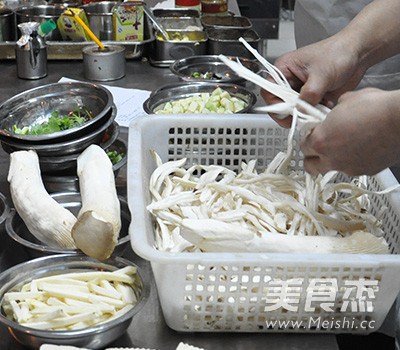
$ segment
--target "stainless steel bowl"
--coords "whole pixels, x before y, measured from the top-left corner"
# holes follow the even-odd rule
[[[183,83],[164,86],[153,92],[143,105],[144,110],[149,114],[155,113],[157,110],[162,109],[165,104],[169,102],[197,95],[206,92],[211,93],[218,87],[226,91],[231,95],[245,102],[248,105],[239,113],[246,113],[250,111],[256,102],[256,97],[254,93],[239,85],[233,84],[228,84],[199,82],[197,83]]]
[[[193,56],[177,60],[172,64],[170,66],[170,70],[181,79],[185,81],[195,81],[221,83],[245,83],[246,80],[240,77],[222,62],[217,55],[201,55],[199,56]],[[254,72],[257,73],[261,70],[259,64],[255,61],[249,59],[236,57],[228,57],[229,59],[234,61],[239,60],[242,65]],[[192,73],[201,73],[199,74],[211,73],[215,76],[211,79],[197,78]]]
[[[10,206],[8,200],[6,196],[0,192],[0,224],[1,224],[6,220],[9,215],[10,211]]]
[[[111,131],[117,126],[113,125],[117,112],[116,106],[113,105],[111,114],[104,124],[100,124],[100,126],[89,133],[83,135],[74,139],[70,140],[45,144],[41,144],[26,142],[18,142],[11,138],[2,141],[2,143],[8,145],[7,151],[30,150],[35,150],[40,157],[57,156],[65,155],[82,152],[85,149],[92,144],[100,144],[106,136],[108,139]]]
[[[79,178],[75,175],[64,176],[62,175],[53,175],[43,174],[42,179],[46,189],[50,192],[62,192],[66,191],[75,192],[79,192]],[[113,165],[113,169],[115,177],[117,177],[121,168],[125,166],[127,162],[127,143],[119,137],[116,141],[106,148],[114,152],[114,150],[124,154],[124,156],[121,161]],[[118,190],[118,184],[116,184],[117,188]]]
[[[60,83],[48,84],[25,91],[11,98],[0,105],[0,140],[6,140],[11,138],[15,141],[22,142],[29,142],[45,144],[52,142],[57,142],[74,139],[83,135],[91,132],[107,121],[112,111],[113,101],[113,97],[110,91],[102,86],[89,83],[77,82],[70,82],[66,83]],[[37,135],[20,135],[12,132],[14,125],[21,128],[32,125],[47,120],[53,112],[58,111],[60,115],[66,115],[78,108],[84,106],[89,109],[93,118],[80,126],[62,131],[52,133]]]
[[[64,154],[53,156],[39,156],[39,162],[42,175],[47,174],[56,174],[69,175],[76,174],[76,161],[81,152],[77,152],[79,153]],[[102,141],[98,144],[104,149],[108,148],[117,138],[119,134],[120,130],[119,125],[115,122],[113,122],[110,127],[106,129],[106,132]],[[5,143],[1,142],[2,147],[5,152],[11,153],[15,150]]]
[[[55,331],[39,330],[23,326],[5,317],[3,310],[0,314],[0,321],[4,326],[8,328],[12,336],[21,344],[37,349],[43,344],[47,343],[50,344],[67,345],[95,349],[103,348],[108,344],[121,336],[129,326],[133,317],[139,313],[148,298],[149,292],[149,280],[140,268],[130,261],[118,257],[101,261],[82,255],[60,254],[62,255],[53,255],[32,260],[15,266],[0,274],[0,300],[3,300],[4,294],[17,285],[48,274],[60,273],[64,273],[70,270],[96,270],[103,269],[107,271],[111,271],[128,266],[133,266],[137,268],[140,282],[134,287],[137,294],[138,300],[136,306],[121,316],[103,324],[93,327],[72,331]]]
[[[66,249],[51,247],[45,245],[34,237],[29,231],[21,218],[18,214],[15,209],[11,209],[11,211],[7,218],[5,225],[6,231],[9,236],[18,243],[24,246],[27,252],[31,258],[40,257],[55,254],[83,254],[79,249]],[[121,222],[122,224],[119,239],[112,256],[121,256],[129,244],[130,239],[129,232],[129,226],[131,219],[131,217],[127,201],[123,198],[119,197],[121,208]],[[53,198],[65,208],[71,211],[76,216],[77,216],[81,207],[81,197],[79,192],[61,192],[59,193],[52,193],[51,196]]]

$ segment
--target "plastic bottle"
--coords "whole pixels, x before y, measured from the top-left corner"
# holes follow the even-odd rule
[[[44,37],[58,26],[56,24],[54,21],[55,20],[50,19],[49,21],[45,22],[39,26],[37,33],[42,37]]]

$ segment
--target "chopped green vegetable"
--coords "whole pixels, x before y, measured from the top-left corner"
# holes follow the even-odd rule
[[[207,72],[203,73],[197,72],[193,72],[191,75],[191,77],[195,78],[206,79],[211,79],[209,80],[218,79],[216,80],[222,79],[222,76],[216,73],[212,72]]]
[[[58,117],[59,111],[54,111],[49,119],[45,122],[41,123],[37,123],[29,127],[27,126],[20,128],[15,125],[13,127],[13,131],[15,134],[32,135],[46,134],[65,130],[73,128],[81,125],[92,118],[89,110],[85,106],[80,108],[74,108],[75,112],[70,114],[63,117]]]
[[[116,151],[112,151],[108,149],[106,149],[106,153],[110,159],[113,165],[114,165],[121,161],[125,155],[124,154],[124,153]]]

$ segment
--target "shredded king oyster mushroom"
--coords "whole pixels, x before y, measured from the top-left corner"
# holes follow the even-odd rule
[[[150,191],[153,202],[146,207],[155,217],[156,229],[155,244],[158,249],[171,252],[196,251],[338,253],[388,253],[388,245],[384,238],[380,219],[369,212],[370,206],[369,193],[384,194],[396,190],[397,186],[378,192],[367,191],[367,176],[361,176],[348,183],[333,183],[338,173],[334,170],[324,175],[312,176],[302,171],[293,171],[288,167],[293,155],[293,137],[296,126],[308,130],[325,119],[329,109],[321,105],[313,106],[299,99],[296,91],[292,90],[282,73],[241,38],[244,44],[266,68],[276,83],[268,81],[244,67],[240,63],[231,61],[220,55],[221,60],[238,74],[281,98],[285,102],[265,107],[262,111],[294,116],[292,126],[289,132],[287,152],[279,152],[262,173],[256,171],[256,159],[243,164],[239,174],[221,166],[213,165],[207,166],[195,165],[185,170],[186,159],[163,163],[158,155],[152,151],[157,167],[150,178]]]

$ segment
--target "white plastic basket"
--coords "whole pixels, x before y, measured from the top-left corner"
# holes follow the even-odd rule
[[[188,158],[188,164],[219,164],[238,171],[241,161],[258,158],[258,171],[264,169],[278,151],[287,149],[287,132],[266,116],[248,114],[238,115],[216,115],[173,115],[163,116],[151,115],[136,119],[130,126],[128,156],[128,200],[132,216],[130,231],[132,248],[138,255],[151,262],[161,305],[166,322],[171,328],[179,331],[278,332],[304,332],[367,333],[378,330],[400,290],[400,264],[399,219],[400,195],[396,194],[371,196],[374,213],[384,206],[388,207],[383,219],[386,238],[390,245],[390,255],[344,254],[212,253],[172,253],[158,251],[154,246],[154,225],[152,217],[145,209],[151,200],[148,187],[149,180],[155,166],[150,150],[155,150],[164,161]],[[389,169],[371,178],[370,189],[380,190],[398,183]],[[293,168],[302,168],[301,153],[296,152],[292,162]],[[292,297],[275,294],[274,284],[280,291],[293,292]],[[320,284],[326,282],[328,289],[324,292]],[[285,307],[277,307],[276,301],[283,303]],[[287,288],[281,287],[288,282]]]

